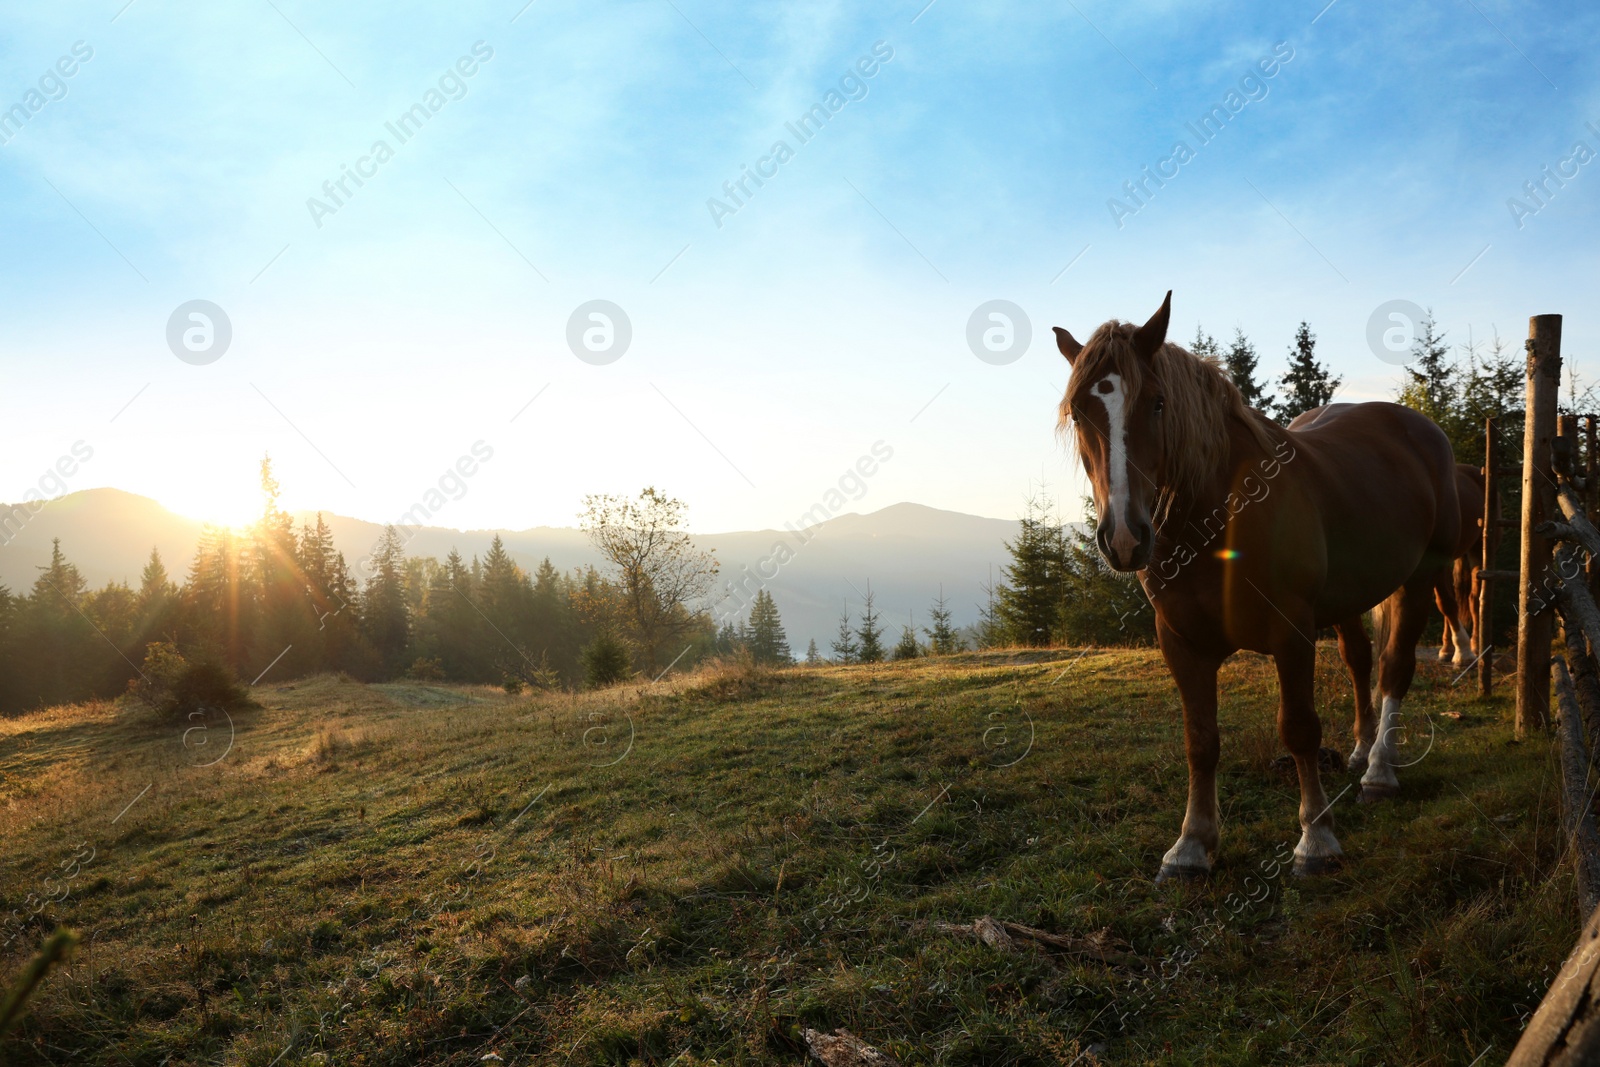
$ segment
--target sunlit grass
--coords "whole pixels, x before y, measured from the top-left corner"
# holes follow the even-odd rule
[[[509,1063],[798,1063],[800,1026],[844,1027],[911,1063],[1070,1063],[1083,1052],[1114,1063],[1469,1063],[1487,1048],[1502,1059],[1578,929],[1547,741],[1512,744],[1506,696],[1484,704],[1440,666],[1423,665],[1411,706],[1432,715],[1433,748],[1402,775],[1401,800],[1360,808],[1352,791],[1334,807],[1348,868],[1313,883],[1261,872],[1297,840],[1295,782],[1274,769],[1276,688],[1269,660],[1240,655],[1224,668],[1223,847],[1210,884],[1155,887],[1150,879],[1180,823],[1186,781],[1179,703],[1157,653],[1141,650],[975,655],[903,664],[763,672],[734,668],[606,692],[510,698],[492,689],[403,683],[372,688],[329,676],[254,691],[262,707],[196,733],[136,708],[93,704],[0,723],[4,909],[26,919],[4,955],[9,974],[59,921],[83,936],[77,959],[50,980],[6,1055],[14,1063],[467,1064],[493,1052]],[[997,950],[935,933],[932,922],[988,915],[1071,935],[1103,930],[1134,948],[1127,965]],[[1349,749],[1349,689],[1330,644],[1321,653],[1318,699],[1331,747]],[[31,920],[28,894],[67,893]]]

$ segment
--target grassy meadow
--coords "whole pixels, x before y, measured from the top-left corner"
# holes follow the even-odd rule
[[[1296,880],[1280,862],[1298,838],[1294,776],[1279,769],[1271,661],[1241,653],[1223,669],[1222,852],[1208,884],[1152,884],[1181,819],[1186,780],[1177,694],[1154,650],[972,654],[906,663],[761,671],[735,665],[602,692],[511,697],[495,689],[405,683],[368,686],[330,675],[254,689],[259,708],[211,723],[165,721],[136,704],[84,704],[0,721],[0,896],[8,983],[58,923],[82,938],[72,961],[49,977],[0,1055],[5,1064],[289,1065],[801,1063],[801,1028],[847,1029],[906,1064],[1487,1064],[1504,1058],[1578,931],[1573,879],[1560,832],[1554,747],[1546,738],[1512,742],[1509,685],[1490,703],[1439,663],[1419,666],[1399,801],[1360,807],[1353,787],[1334,803],[1346,869],[1318,880]],[[940,928],[987,916],[1085,940],[1100,951],[999,947]],[[1318,695],[1328,745],[1349,751],[1350,692],[1332,644],[1323,644]],[[1330,797],[1355,784],[1343,770],[1327,775]]]

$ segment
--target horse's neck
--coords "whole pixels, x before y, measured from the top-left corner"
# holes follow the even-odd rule
[[[1271,469],[1276,455],[1264,449],[1254,433],[1238,417],[1230,416],[1227,422],[1228,446],[1227,460],[1205,485],[1193,489],[1173,493],[1170,510],[1158,536],[1156,546],[1158,554],[1164,541],[1169,546],[1192,543],[1197,530],[1206,529],[1202,524],[1220,513],[1227,515],[1239,501],[1241,482],[1247,474]]]

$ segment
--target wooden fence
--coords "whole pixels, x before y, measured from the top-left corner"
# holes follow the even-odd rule
[[[1520,572],[1512,576],[1491,571],[1496,524],[1486,510],[1482,563],[1488,575],[1480,593],[1486,621],[1495,583],[1515,576],[1518,585],[1516,731],[1519,738],[1553,724],[1550,703],[1553,679],[1556,704],[1554,720],[1560,743],[1562,823],[1576,867],[1580,913],[1587,917],[1577,942],[1507,1063],[1516,1066],[1600,1063],[1600,829],[1596,822],[1591,777],[1600,749],[1600,614],[1594,595],[1600,572],[1600,532],[1592,521],[1590,507],[1599,498],[1595,417],[1558,416],[1561,317],[1549,314],[1531,319],[1528,344],[1526,417],[1521,475]],[[1492,432],[1486,455],[1486,485],[1492,485],[1496,473]],[[1480,686],[1486,694],[1492,684],[1492,666],[1480,666]],[[1553,654],[1556,621],[1560,621],[1560,655]]]

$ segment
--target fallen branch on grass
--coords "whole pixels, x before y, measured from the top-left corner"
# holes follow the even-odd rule
[[[935,923],[933,929],[942,934],[973,937],[1002,952],[1013,953],[1020,951],[1019,941],[1075,955],[1089,956],[1106,963],[1119,964],[1129,960],[1128,946],[1111,938],[1108,931],[1102,930],[1085,937],[1073,937],[1054,934],[1024,925],[983,916],[971,924]]]

